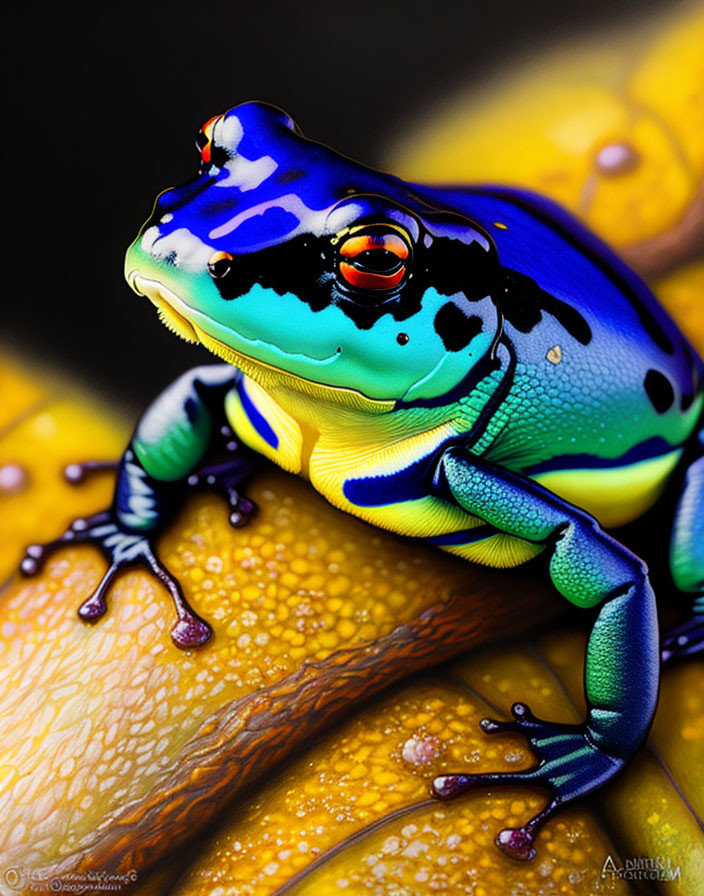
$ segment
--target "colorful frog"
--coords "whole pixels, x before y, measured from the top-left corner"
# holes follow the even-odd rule
[[[94,594],[78,610],[84,620],[95,620],[106,612],[105,591],[120,568],[143,563],[170,590],[179,614],[171,635],[181,648],[203,645],[213,632],[189,607],[177,582],[161,564],[152,546],[186,485],[204,481],[225,490],[234,526],[244,524],[254,508],[238,490],[251,468],[251,451],[306,479],[332,504],[371,523],[483,564],[509,568],[547,551],[552,582],[561,594],[580,607],[600,606],[588,643],[585,678],[587,716],[580,726],[539,720],[521,703],[513,704],[513,722],[483,721],[484,731],[523,731],[540,759],[532,769],[511,773],[446,775],[434,781],[435,794],[444,799],[470,788],[526,784],[545,785],[552,795],[547,806],[521,828],[502,830],[496,843],[513,858],[531,858],[536,831],[555,811],[606,782],[630,759],[648,731],[657,700],[660,660],[700,652],[704,643],[704,365],[641,281],[611,251],[554,204],[530,193],[494,186],[428,188],[373,171],[305,138],[287,114],[263,103],[246,103],[208,121],[197,135],[201,166],[195,181],[163,193],[126,258],[126,276],[133,289],[153,301],[166,325],[187,340],[200,342],[227,363],[190,370],[157,398],[142,418],[120,463],[112,509],[74,524],[57,542],[29,547],[23,572],[35,574],[49,550],[73,540],[100,546],[111,565]],[[659,643],[655,601],[644,562],[603,530],[636,519],[655,503],[675,470],[686,471],[672,529],[671,566],[676,586],[693,597],[692,616]],[[206,450],[224,433],[231,452],[228,463],[202,471]]]

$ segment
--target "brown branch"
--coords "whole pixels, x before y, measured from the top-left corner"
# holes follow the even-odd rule
[[[80,851],[39,872],[52,877],[99,868],[120,871],[137,868],[141,875],[166,853],[183,844],[208,825],[237,794],[268,774],[297,748],[349,708],[406,675],[455,656],[468,648],[521,634],[557,616],[564,606],[544,580],[512,572],[495,573],[468,568],[467,580],[473,587],[446,589],[439,588],[437,605],[367,646],[339,651],[317,663],[306,663],[286,679],[256,693],[235,700],[208,718],[185,747],[167,782],[128,807],[100,829]]]
[[[704,259],[704,181],[689,207],[679,221],[670,229],[653,237],[620,250],[621,257],[645,279],[650,281],[658,279],[693,261]]]

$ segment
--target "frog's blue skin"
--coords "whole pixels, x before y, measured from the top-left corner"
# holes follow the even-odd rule
[[[662,658],[700,651],[704,637],[704,365],[641,281],[605,246],[553,203],[525,192],[498,187],[428,188],[373,171],[306,139],[280,109],[250,102],[208,122],[198,136],[202,167],[194,182],[163,193],[125,260],[129,283],[156,305],[165,323],[186,339],[199,340],[229,364],[193,369],[174,384],[146,411],[122,460],[112,511],[75,525],[58,543],[77,538],[98,542],[111,562],[107,575],[79,613],[89,620],[105,613],[104,592],[119,567],[142,561],[171,589],[180,617],[171,634],[181,647],[202,644],[212,632],[186,605],[177,583],[156,559],[150,541],[166,520],[177,484],[195,475],[224,413],[239,442],[307,479],[334,505],[373,523],[485,564],[510,567],[547,550],[552,583],[575,605],[601,607],[589,639],[585,677],[588,716],[578,727],[536,720],[523,704],[514,704],[514,723],[484,722],[485,730],[523,730],[541,759],[533,769],[514,773],[445,776],[434,781],[436,794],[445,798],[469,787],[537,782],[551,789],[549,806],[520,829],[503,831],[496,842],[516,859],[532,857],[534,833],[553,812],[610,779],[632,755],[648,731],[657,699],[660,653],[654,597],[643,562],[600,528],[627,523],[655,503],[675,468],[688,467],[672,530],[671,567],[677,587],[693,596],[694,615],[664,640]],[[209,474],[227,490],[237,524],[253,509],[235,490],[247,471],[240,451],[226,468]],[[31,548],[24,569],[31,574],[50,546]]]

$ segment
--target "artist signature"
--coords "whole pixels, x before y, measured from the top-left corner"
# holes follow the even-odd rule
[[[673,865],[670,859],[662,856],[652,857],[636,857],[628,858],[619,865],[612,856],[608,855],[601,868],[601,878],[610,884],[610,888],[614,889],[616,880],[625,880],[632,881],[641,880],[666,882],[681,881],[681,871],[679,865]]]

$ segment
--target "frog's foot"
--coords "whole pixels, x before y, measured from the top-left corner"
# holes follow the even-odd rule
[[[623,766],[623,761],[604,752],[590,739],[586,725],[569,725],[544,721],[536,718],[524,703],[515,703],[512,707],[513,721],[496,721],[485,718],[480,724],[485,733],[508,732],[524,733],[540,761],[527,770],[511,772],[442,775],[433,781],[433,793],[437,798],[450,799],[466,791],[499,786],[540,786],[549,789],[551,799],[540,812],[520,827],[503,829],[496,837],[496,845],[511,858],[523,861],[531,860],[536,854],[534,843],[538,831],[549,818],[576,799],[592,791],[605,782]]]
[[[665,633],[662,644],[661,657],[663,664],[668,664],[676,660],[697,655],[704,654],[704,612],[694,613],[687,621]]]
[[[108,561],[108,569],[93,593],[78,609],[78,616],[86,622],[95,622],[107,612],[106,593],[119,571],[124,568],[143,565],[166,587],[172,598],[177,614],[177,620],[171,630],[171,636],[175,644],[181,648],[197,647],[206,643],[212,636],[212,628],[190,608],[177,581],[160,562],[156,556],[151,541],[146,535],[125,531],[114,520],[110,510],[89,517],[76,519],[65,533],[54,541],[29,546],[20,565],[21,572],[28,577],[38,573],[49,554],[68,544],[85,543],[91,544],[98,548]]]
[[[251,475],[255,468],[256,463],[249,452],[245,453],[235,440],[232,432],[226,425],[219,430],[225,449],[230,456],[224,462],[199,469],[187,478],[187,485],[191,488],[201,489],[206,488],[214,490],[227,500],[230,510],[229,521],[232,526],[241,527],[247,524],[256,511],[256,505],[238,491],[238,486]]]

